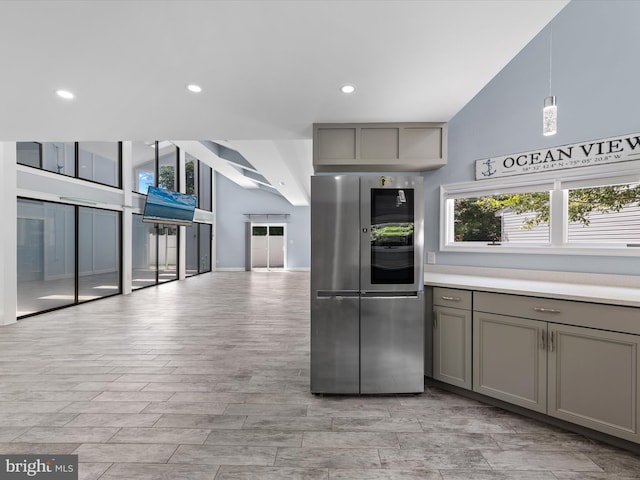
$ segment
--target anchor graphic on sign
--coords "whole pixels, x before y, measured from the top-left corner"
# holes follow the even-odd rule
[[[492,169],[492,160],[488,159],[484,162],[482,162],[482,164],[487,166],[486,171],[481,172],[483,176],[488,177],[486,176],[491,176],[497,172],[495,169]]]

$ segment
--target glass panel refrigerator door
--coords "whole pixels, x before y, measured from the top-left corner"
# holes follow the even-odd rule
[[[361,292],[413,292],[423,290],[422,265],[424,234],[424,220],[423,178],[416,176],[361,177],[361,208],[360,212],[361,226]]]
[[[375,285],[382,284],[413,284],[414,278],[414,189],[374,188],[371,192],[371,255],[371,283]]]

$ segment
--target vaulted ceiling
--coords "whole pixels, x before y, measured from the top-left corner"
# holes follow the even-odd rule
[[[249,179],[255,173],[296,206],[308,203],[312,124],[318,122],[343,122],[448,121],[468,102],[569,2],[565,0],[204,0],[105,0],[59,1],[4,0],[0,2],[0,60],[2,67],[0,98],[0,140],[37,141],[172,140],[219,169],[246,188],[257,188],[261,183]],[[238,169],[207,142],[241,153],[251,167]],[[75,93],[74,100],[63,100],[54,94],[60,88]],[[338,90],[344,84],[354,84],[357,91],[347,96]],[[194,95],[184,87],[191,82],[202,86],[202,92]]]

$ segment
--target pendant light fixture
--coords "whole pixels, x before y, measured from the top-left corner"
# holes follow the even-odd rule
[[[544,99],[543,108],[543,135],[546,136],[555,135],[557,132],[557,110],[556,97],[551,94],[552,55],[552,30],[551,28],[549,43],[549,95]]]

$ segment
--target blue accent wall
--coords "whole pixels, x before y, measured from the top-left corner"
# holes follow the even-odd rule
[[[425,246],[427,251],[439,251],[439,185],[444,184],[473,181],[475,160],[484,158],[640,132],[640,63],[637,58],[640,47],[640,2],[623,0],[573,0],[482,90],[449,122],[449,141],[448,164],[440,170],[425,173],[426,225]],[[438,252],[437,264],[639,275],[640,271],[640,249],[637,257],[605,257],[599,256],[454,253]],[[558,135],[547,137],[542,136],[542,108],[544,98],[549,95],[549,76],[550,42],[551,47],[551,94],[557,96],[558,114]]]
[[[287,269],[310,269],[310,207],[297,207],[293,206],[281,196],[259,189],[244,189],[217,172],[215,178],[216,212],[216,242],[217,268],[245,269],[245,222],[250,221],[244,214],[277,213],[290,215],[286,222],[287,247]],[[271,221],[273,223],[281,223],[280,219]]]

